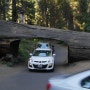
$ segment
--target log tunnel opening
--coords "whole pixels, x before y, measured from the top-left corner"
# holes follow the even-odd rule
[[[90,56],[90,51],[89,53],[90,47],[86,48],[86,47],[77,46],[77,47],[73,45],[69,45],[63,41],[59,40],[57,40],[46,38],[24,38],[24,39],[28,40],[33,39],[38,39],[38,41],[41,40],[39,41],[44,41],[48,42],[46,41],[50,42],[54,42],[59,44],[66,45],[68,53],[67,51],[67,53],[68,57],[67,55],[68,63],[71,63],[84,60],[89,60]],[[8,54],[13,55],[14,58],[16,58],[18,57],[19,50],[19,46],[21,42],[23,39],[23,38],[21,39],[17,39],[13,38],[12,40],[12,38],[6,39],[7,38],[3,39],[1,37],[0,42],[0,59],[3,57],[5,57],[7,53]],[[87,54],[84,53],[87,52]],[[15,59],[14,60],[15,63]]]
[[[67,52],[68,48],[67,50],[67,44],[63,41],[53,39],[47,38],[27,38],[29,39],[23,38],[25,39],[21,39],[20,45],[18,46],[20,46],[19,51],[20,55],[21,55],[25,56],[22,58],[27,61],[27,60],[30,56],[29,57],[29,53],[32,53],[35,48],[35,47],[37,44],[37,42],[47,42],[51,45],[54,45],[56,57],[55,58],[55,63],[56,61],[57,65],[61,65],[66,63],[69,62],[65,60],[67,60],[68,50]],[[25,58],[27,59],[24,59]]]
[[[20,39],[0,39],[0,58],[2,62],[2,60],[6,61],[13,60],[11,61],[16,62],[15,59],[16,58],[18,57],[18,53],[19,47]]]

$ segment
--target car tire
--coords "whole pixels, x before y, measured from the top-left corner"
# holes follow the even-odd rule
[[[28,69],[29,72],[33,70],[29,69]]]
[[[53,69],[49,70],[52,72],[54,72],[55,68],[54,70],[54,66]]]

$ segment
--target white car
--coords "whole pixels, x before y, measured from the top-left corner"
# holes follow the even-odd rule
[[[52,49],[48,48],[38,48],[36,49],[35,49],[33,53],[32,52],[30,59],[29,57],[28,65],[28,69],[31,70],[36,70],[34,69],[39,70],[49,70],[54,71],[54,64],[55,66],[54,60],[55,54],[52,53]]]
[[[86,70],[88,71],[84,71],[76,74],[70,75],[57,76],[49,79],[48,81],[47,88],[46,90],[90,90],[90,70]]]

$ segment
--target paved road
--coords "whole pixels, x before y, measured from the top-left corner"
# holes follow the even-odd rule
[[[12,76],[7,78],[0,82],[0,90],[45,90],[47,81],[48,79],[49,78],[55,75],[56,75],[60,74],[56,72],[51,73],[47,72],[29,72],[25,70]]]
[[[13,67],[9,67],[4,64],[1,64],[0,62],[0,90],[46,90],[46,86],[47,82],[48,79],[53,76],[62,74],[73,73],[81,71],[86,69],[90,69],[90,61],[83,61],[75,63],[72,64],[68,66],[63,65],[61,65],[67,61],[67,47],[56,45],[55,44],[56,53],[56,57],[55,61],[56,65],[55,70],[54,72],[29,72],[27,68],[27,63],[25,63],[19,64]]]
[[[68,57],[67,59],[68,53],[68,48],[65,46],[60,45],[55,43],[55,54],[56,52],[55,63],[57,65],[61,65],[69,63],[68,62]]]
[[[55,49],[56,57],[55,61],[56,65],[55,72],[41,72],[37,71],[33,72],[29,72],[27,68],[27,64],[18,65],[13,67],[7,67],[6,65],[2,65],[1,64],[2,68],[0,68],[1,73],[0,76],[0,90],[46,90],[46,86],[48,78],[49,78],[56,75],[61,74],[59,70],[59,65],[60,67],[61,63],[66,62],[67,56],[67,48],[59,45],[55,45],[55,47],[56,51]]]

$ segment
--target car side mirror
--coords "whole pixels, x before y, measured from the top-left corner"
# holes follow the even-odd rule
[[[32,53],[28,54],[31,56],[32,56]]]
[[[56,56],[56,54],[53,54],[53,56]]]

